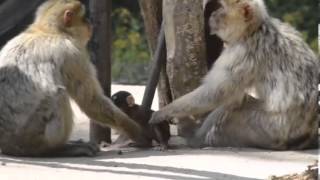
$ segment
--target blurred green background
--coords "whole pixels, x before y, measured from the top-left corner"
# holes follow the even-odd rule
[[[113,35],[112,74],[113,82],[125,84],[145,84],[148,77],[148,75],[150,56],[145,34],[144,33],[143,20],[138,5],[138,1],[128,0],[113,0],[113,10],[112,14],[113,26]],[[267,6],[271,15],[289,23],[298,29],[302,33],[303,37],[308,43],[314,51],[317,51],[319,14],[318,1],[316,0],[292,0],[288,1],[280,0],[265,0]]]

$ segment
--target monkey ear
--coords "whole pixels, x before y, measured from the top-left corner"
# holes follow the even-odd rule
[[[242,12],[244,19],[245,17],[246,22],[250,21],[253,17],[253,9],[250,4],[246,3],[242,5]]]
[[[135,104],[135,100],[133,96],[131,95],[129,95],[126,99],[127,103],[129,107],[133,107]]]
[[[66,10],[64,13],[64,19],[63,17],[64,24],[66,27],[70,27],[72,24],[72,23],[74,16],[74,12],[71,10]]]

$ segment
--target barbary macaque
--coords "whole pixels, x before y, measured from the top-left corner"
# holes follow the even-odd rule
[[[0,148],[3,154],[18,156],[95,156],[99,149],[96,145],[79,141],[68,143],[73,124],[72,112],[69,101],[69,97],[73,98],[80,108],[92,119],[99,123],[116,129],[142,145],[148,142],[148,138],[142,127],[131,119],[112,103],[110,99],[105,96],[96,76],[95,68],[90,61],[86,46],[91,34],[91,28],[85,17],[85,7],[77,0],[48,0],[38,8],[34,22],[23,32],[8,42],[0,52]]]
[[[205,78],[201,86],[154,113],[150,122],[156,124],[172,117],[178,117],[191,116],[211,111],[201,126],[189,141],[190,145],[196,147],[210,146],[251,147],[276,150],[299,149],[305,149],[317,146],[318,123],[317,108],[317,89],[320,66],[319,59],[304,41],[299,33],[289,25],[269,15],[262,0],[219,0],[221,7],[211,14],[210,23],[211,34],[216,34],[225,42],[225,48]],[[255,96],[250,93],[253,89]]]
[[[126,91],[119,91],[111,96],[111,98],[115,105],[118,107],[131,118],[134,120],[147,131],[151,131],[148,134],[152,135],[150,141],[153,140],[157,141],[159,144],[159,150],[164,150],[168,149],[168,142],[170,138],[170,130],[169,123],[166,121],[160,123],[150,127],[149,122],[151,116],[154,111],[150,109],[145,109],[141,106],[137,105],[134,98],[131,93],[130,93]],[[121,134],[117,140],[115,141],[121,141],[118,143],[122,143],[122,141],[126,141],[126,136]]]

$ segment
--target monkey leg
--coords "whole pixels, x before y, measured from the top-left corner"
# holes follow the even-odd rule
[[[208,116],[202,126],[197,131],[194,138],[190,139],[189,142],[190,146],[195,147],[209,146],[222,147],[251,147],[276,150],[295,149],[303,149],[308,148],[317,142],[317,129],[314,123],[306,123],[302,120],[303,116],[298,116],[297,114],[302,114],[303,112],[295,114],[294,112],[290,113],[296,116],[289,115],[285,113],[271,113],[259,109],[259,106],[250,105],[246,105],[240,108],[228,109],[223,107],[219,107]]]
[[[44,141],[41,141],[42,143],[33,143],[34,147],[31,147],[31,145],[15,144],[13,143],[1,149],[2,154],[15,156],[30,157],[71,157],[90,156],[88,157],[95,156],[100,151],[98,146],[96,144],[80,142],[75,143],[73,142],[67,143],[62,145],[58,147],[50,147],[46,146]],[[34,140],[34,142],[38,141]]]
[[[72,129],[72,113],[69,100],[63,91],[59,91],[54,97],[49,97],[43,100],[39,105],[39,106],[31,116],[23,122],[17,121],[15,127],[12,127],[11,134],[6,133],[8,139],[5,143],[1,143],[1,150],[3,154],[18,156],[43,157],[82,156],[92,156],[96,155],[98,151],[98,147],[96,147],[92,144],[80,142],[67,143],[69,137]]]
[[[160,151],[164,151],[168,150],[168,138],[165,137],[166,133],[165,135],[166,132],[162,132],[160,128],[160,127],[155,126],[153,127],[154,131],[155,139],[158,141],[159,145],[160,146],[155,147],[155,150]]]

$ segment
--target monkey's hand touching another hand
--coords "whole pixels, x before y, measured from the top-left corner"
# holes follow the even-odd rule
[[[149,124],[158,124],[162,122],[167,121],[169,122],[172,118],[172,117],[168,115],[168,114],[161,110],[154,112],[152,115],[151,119],[149,120]]]
[[[154,111],[136,104],[134,98],[130,92],[124,91],[120,91],[114,94],[113,94],[111,98],[114,104],[122,110],[126,114],[136,122],[142,127],[142,132],[144,136],[148,141],[150,143],[140,145],[137,141],[135,143],[131,143],[130,146],[141,147],[152,146],[152,140],[155,140],[160,145],[156,149],[162,151],[168,149],[168,141],[170,138],[170,127],[168,122],[164,121],[162,123],[158,123],[153,125],[149,125],[149,121]],[[115,142],[117,144],[123,144],[127,139],[122,133]]]

